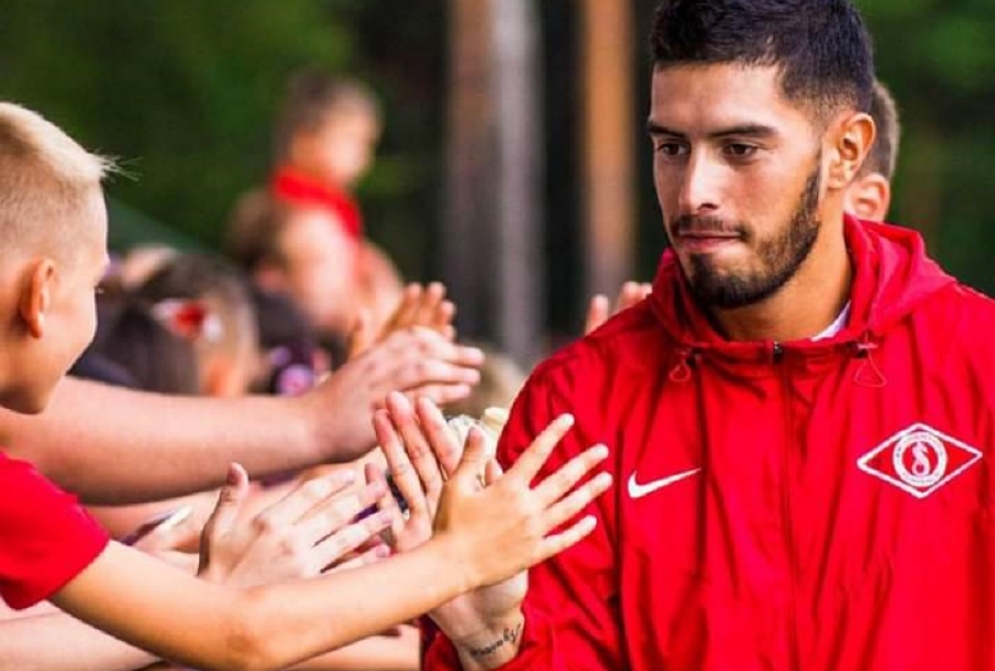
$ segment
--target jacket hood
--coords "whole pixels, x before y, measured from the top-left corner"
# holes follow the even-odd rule
[[[920,302],[956,281],[927,256],[922,238],[916,231],[892,225],[864,221],[846,214],[844,225],[844,233],[854,272],[851,290],[849,320],[842,332],[828,342],[836,343],[880,337],[890,325],[911,313]],[[679,345],[697,350],[719,348],[728,351],[755,349],[759,343],[729,342],[718,334],[693,299],[675,254],[668,249],[662,257],[649,300],[655,315],[665,329]]]

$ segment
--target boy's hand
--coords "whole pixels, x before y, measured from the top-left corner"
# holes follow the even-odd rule
[[[391,316],[381,325],[373,324],[368,314],[361,314],[357,324],[350,337],[349,352],[349,359],[354,358],[377,343],[381,342],[394,332],[419,327],[431,329],[450,342],[455,341],[456,333],[453,323],[456,311],[455,305],[446,298],[446,287],[438,282],[434,282],[425,287],[417,283],[407,285],[400,301]]]
[[[422,327],[412,327],[392,334],[346,364],[307,394],[288,400],[304,412],[304,425],[310,428],[316,449],[324,450],[325,461],[345,462],[360,458],[374,446],[375,437],[371,428],[372,413],[389,393],[396,390],[429,398],[440,405],[467,397],[480,379],[479,369],[485,358],[479,349],[455,344],[433,330]]]
[[[394,393],[387,400],[387,410],[378,412],[375,421],[377,434],[389,464],[392,478],[411,509],[407,521],[396,518],[392,529],[396,550],[409,550],[429,540],[434,533],[449,537],[483,573],[475,579],[489,585],[460,596],[429,614],[454,642],[472,640],[479,632],[493,629],[496,623],[514,620],[527,591],[527,571],[522,570],[572,545],[593,529],[593,520],[587,517],[556,536],[548,533],[566,523],[610,485],[610,475],[602,474],[569,493],[607,453],[602,446],[595,447],[568,463],[533,489],[530,484],[573,421],[562,417],[545,430],[506,475],[487,451],[482,433],[473,429],[465,451],[437,408],[424,398],[418,402],[417,417],[405,397]],[[385,497],[380,505],[390,510],[394,505],[392,497]],[[368,476],[378,475],[371,469]]]
[[[385,493],[381,484],[373,483],[358,491],[345,491],[355,477],[347,471],[303,482],[280,501],[253,517],[240,514],[248,492],[248,479],[242,467],[234,464],[230,468],[228,481],[222,489],[217,506],[204,529],[202,537],[200,575],[209,580],[247,586],[315,576],[347,557],[349,567],[371,562],[387,555],[387,547],[376,542],[358,556],[349,556],[390,524],[391,512],[382,511],[355,522],[360,513],[376,502]]]
[[[589,304],[584,331],[584,335],[591,333],[599,327],[612,316],[634,305],[650,294],[652,290],[652,284],[629,281],[623,284],[616,301],[614,310],[611,310],[608,298],[601,294],[594,296]]]

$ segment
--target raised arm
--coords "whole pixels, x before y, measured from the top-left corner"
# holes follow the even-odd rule
[[[341,492],[352,481],[348,475],[339,474],[300,484],[281,500],[255,516],[246,515],[247,480],[242,469],[234,469],[225,497],[219,502],[204,533],[204,546],[207,553],[202,571],[206,577],[220,584],[247,586],[294,578],[315,577],[332,560],[344,556],[380,530],[384,523],[368,520],[354,525],[347,522],[372,503],[384,492],[375,485],[357,491]],[[57,610],[19,616],[0,607],[0,668],[22,671],[128,671],[152,664],[158,658]],[[347,563],[356,566],[376,560],[383,553],[367,552]],[[327,540],[323,540],[332,531],[337,531]]]
[[[48,409],[42,415],[26,416],[0,410],[0,433],[7,454],[35,463],[44,474],[89,503],[121,504],[163,499],[214,487],[230,462],[241,461],[253,476],[273,474],[329,461],[349,461],[367,452],[375,443],[370,421],[375,405],[391,390],[415,391],[444,402],[464,397],[479,378],[476,368],[482,361],[480,350],[458,346],[429,329],[413,329],[395,333],[340,369],[319,387],[297,398],[257,397],[218,399],[167,396],[136,392],[68,378],[59,386]]]
[[[169,659],[206,669],[276,669],[339,647],[412,618],[480,585],[497,582],[574,544],[594,528],[589,518],[550,536],[604,488],[588,484],[571,493],[571,482],[554,476],[533,489],[529,484],[563,434],[545,433],[509,473],[482,489],[479,481],[488,459],[482,435],[475,435],[459,467],[442,491],[434,538],[412,551],[371,565],[310,580],[240,591],[200,583],[180,572],[169,569],[127,547],[111,544],[90,566],[58,592],[53,601],[61,608],[115,635]],[[571,462],[566,468],[587,473],[601,460],[591,452]]]
[[[615,592],[616,513],[614,496],[608,495],[595,500],[583,511],[598,518],[598,526],[584,541],[537,565],[524,575],[462,595],[429,614],[441,631],[434,634],[428,648],[424,668],[428,671],[475,671],[499,668],[503,671],[601,671],[623,667]],[[600,440],[609,446],[615,435],[602,429],[594,413],[589,410],[601,387],[590,387],[591,397],[572,388],[571,377],[548,365],[541,368],[518,397],[500,439],[497,456],[500,463],[515,468],[527,452],[523,451],[553,418],[568,410],[578,411],[577,422],[542,471],[542,475],[562,474],[573,455],[581,454],[587,445]],[[454,439],[440,413],[427,402],[417,404],[417,421],[405,399],[394,396],[388,404],[395,435],[383,427],[381,440],[394,476],[412,510],[412,519],[426,507],[430,515],[442,481],[458,459],[461,447]],[[399,538],[408,545],[420,541],[409,533]],[[609,471],[615,468],[610,458],[604,465]],[[423,523],[421,539],[428,536]]]

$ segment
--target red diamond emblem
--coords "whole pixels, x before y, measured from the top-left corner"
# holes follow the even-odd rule
[[[919,499],[923,499],[958,476],[982,457],[980,451],[925,424],[917,423],[897,433],[858,459],[857,464],[862,471],[887,482],[909,493]]]

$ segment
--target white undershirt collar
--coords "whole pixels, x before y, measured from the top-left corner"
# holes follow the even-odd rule
[[[844,306],[841,311],[832,323],[825,329],[811,339],[812,342],[832,338],[842,331],[848,320],[852,303],[848,301]]]

